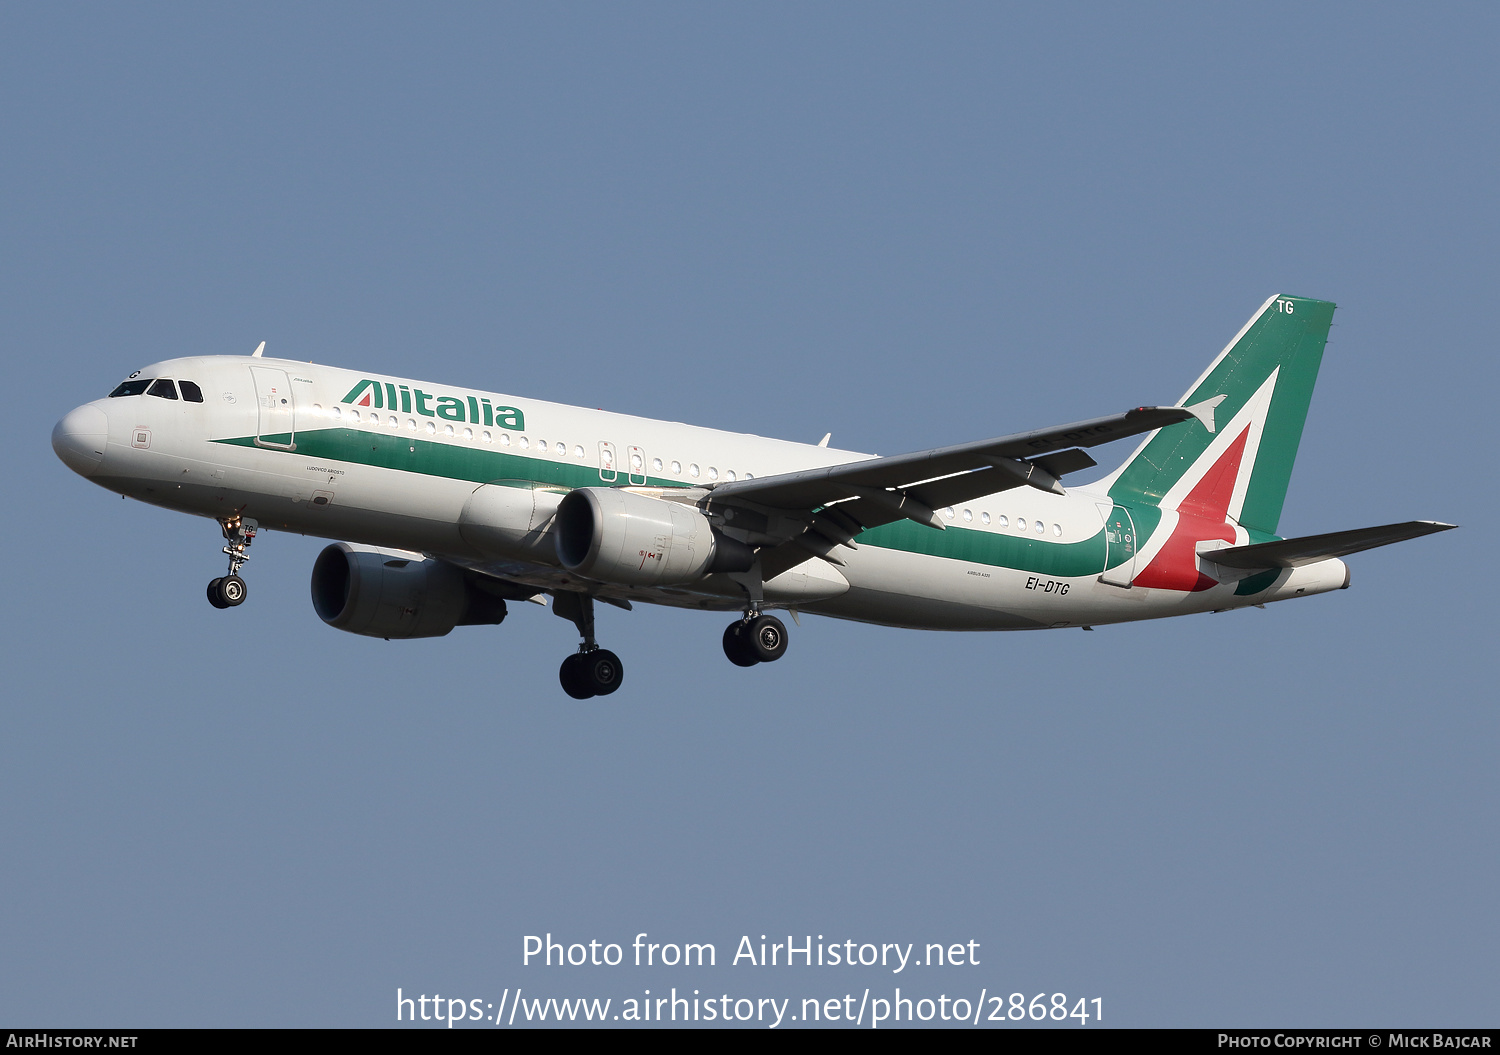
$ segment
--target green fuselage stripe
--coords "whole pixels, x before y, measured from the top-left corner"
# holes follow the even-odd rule
[[[596,467],[508,451],[479,449],[392,433],[336,428],[296,432],[296,452],[277,452],[296,457],[339,461],[469,482],[530,481],[536,484],[564,488],[609,486]],[[909,521],[900,521],[868,530],[859,536],[858,544],[1058,577],[1096,576],[1104,569],[1107,549],[1103,528],[1086,540],[1068,543],[1056,542],[1017,533],[1002,533],[953,526],[941,531]],[[682,481],[637,475],[633,478],[621,471],[616,486],[643,480],[648,487],[687,487]],[[257,448],[255,437],[234,437],[213,442]],[[287,444],[290,436],[261,436],[262,443]]]

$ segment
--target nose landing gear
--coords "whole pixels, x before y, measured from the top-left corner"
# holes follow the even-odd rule
[[[600,648],[594,636],[594,597],[581,593],[559,591],[553,594],[553,613],[573,621],[583,639],[578,651],[564,660],[559,671],[559,678],[564,691],[575,700],[611,694],[619,688],[623,678],[623,666],[617,655],[609,650]]]
[[[247,585],[237,572],[249,558],[247,552],[259,527],[256,521],[235,516],[219,520],[227,543],[222,552],[229,556],[229,572],[226,576],[213,579],[207,586],[207,598],[210,604],[220,609],[238,606],[245,601],[248,590]]]

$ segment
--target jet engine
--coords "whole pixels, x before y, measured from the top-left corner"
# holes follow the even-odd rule
[[[500,624],[508,613],[504,599],[486,591],[460,568],[441,561],[417,557],[411,554],[338,543],[325,548],[315,562],[311,580],[312,601],[317,614],[328,625],[348,632],[389,639],[444,636],[458,625]]]
[[[605,488],[579,488],[566,495],[558,506],[554,529],[557,557],[566,570],[594,580],[629,585],[667,585],[693,582],[711,573],[749,570],[754,560],[754,549],[717,531],[706,516],[694,508],[619,489]]]

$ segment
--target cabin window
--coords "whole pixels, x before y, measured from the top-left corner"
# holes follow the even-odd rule
[[[1025,517],[1017,517],[1016,524],[1017,529],[1023,532],[1027,530],[1027,523]]]
[[[717,480],[719,475],[718,471],[715,467],[711,466],[708,469],[708,478],[711,480]]]
[[[145,392],[154,379],[132,379],[122,383],[109,394],[110,398],[125,396],[139,395]]]
[[[987,512],[982,512],[980,517],[982,524],[987,525],[991,524],[991,515]]]
[[[671,462],[671,472],[680,476],[682,469],[681,463],[675,460]]]
[[[194,382],[184,380],[179,382],[183,400],[191,402],[200,403],[204,402],[201,388]]]
[[[155,381],[146,394],[166,399],[177,400],[178,396],[175,385],[170,379],[163,378]]]
[[[689,475],[694,478],[699,477],[699,469],[698,464],[694,463],[689,465]]]
[[[1037,521],[1034,527],[1035,533],[1040,535],[1045,533],[1046,527],[1043,522]]]
[[[1053,536],[1061,538],[1063,533],[1061,526],[1062,525],[1054,524],[1052,528]]]

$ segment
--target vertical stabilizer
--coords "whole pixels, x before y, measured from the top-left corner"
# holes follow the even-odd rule
[[[1122,467],[1104,481],[1110,496],[1118,503],[1164,509],[1212,504],[1213,512],[1254,531],[1275,535],[1335,307],[1331,302],[1287,296],[1270,297],[1177,404],[1194,410],[1195,419],[1152,434]]]

